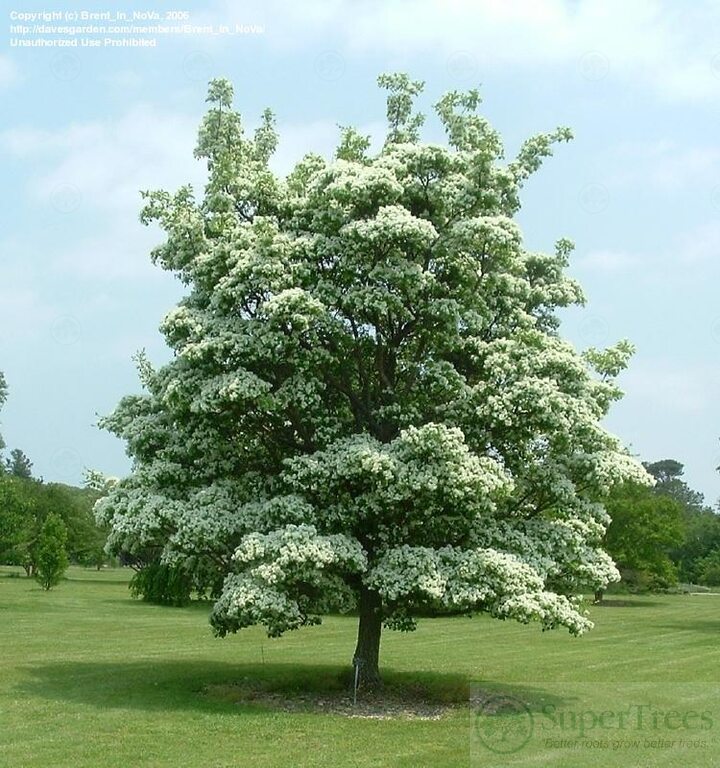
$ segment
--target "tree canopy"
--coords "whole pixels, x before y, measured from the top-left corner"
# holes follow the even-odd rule
[[[268,110],[251,138],[245,134],[228,81],[212,81],[195,155],[207,162],[208,183],[199,199],[191,188],[146,193],[142,221],[160,223],[168,238],[151,253],[156,264],[175,273],[188,288],[187,296],[164,319],[160,328],[175,357],[158,370],[141,354],[137,363],[146,394],[126,397],[102,424],[128,443],[134,470],[98,503],[98,518],[112,527],[110,546],[117,552],[160,547],[163,560],[226,579],[210,620],[219,635],[262,623],[272,636],[315,622],[327,611],[357,608],[360,618],[354,661],[364,684],[377,683],[381,626],[411,630],[418,614],[434,606],[471,610],[581,633],[591,626],[575,593],[616,580],[618,571],[600,545],[609,520],[602,501],[615,484],[647,475],[600,421],[621,394],[615,382],[633,350],[627,342],[582,356],[558,334],[557,309],[584,302],[580,286],[565,274],[572,244],[561,238],[552,254],[527,250],[516,221],[522,185],[570,132],[563,128],[528,139],[514,159],[506,163],[500,135],[478,114],[479,92],[449,92],[433,106],[447,134],[447,146],[420,142],[423,117],[413,110],[423,85],[397,73],[379,78],[387,92],[388,135],[381,150],[371,155],[369,138],[343,127],[335,159],[307,154],[284,179],[268,166],[278,139]]]
[[[606,505],[612,521],[607,531],[605,545],[607,550],[623,573],[623,580],[630,582],[632,586],[651,588],[667,588],[677,581],[677,570],[670,557],[670,552],[681,544],[686,531],[682,504],[675,499],[652,488],[633,483],[628,483],[615,489]]]

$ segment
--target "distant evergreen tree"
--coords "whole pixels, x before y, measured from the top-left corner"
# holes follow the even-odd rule
[[[33,464],[21,449],[16,448],[11,451],[10,456],[5,462],[7,471],[10,475],[21,478],[28,479],[32,478],[32,468]]]
[[[682,477],[684,473],[684,464],[673,459],[666,459],[655,462],[644,462],[643,464],[647,472],[656,479],[655,491],[662,494],[673,498],[685,507],[700,511],[706,509],[705,501],[703,494],[690,488]]]

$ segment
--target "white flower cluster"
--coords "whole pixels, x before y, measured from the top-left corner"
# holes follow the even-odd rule
[[[123,549],[133,552],[163,537],[166,531],[165,519],[174,517],[177,511],[177,503],[158,493],[154,493],[138,484],[126,481],[120,481],[111,488],[108,494],[97,501],[95,507],[95,516],[99,525],[110,527],[110,532],[106,546],[107,551],[118,551]]]
[[[358,542],[341,534],[319,535],[317,529],[311,525],[288,525],[267,534],[253,533],[246,536],[234,554],[234,560],[246,566],[261,560],[269,560],[278,569],[272,579],[277,581],[277,575],[296,567],[309,566],[315,570],[340,565],[349,572],[363,572],[367,564],[364,552]]]
[[[325,313],[324,305],[307,292],[299,288],[291,288],[282,291],[263,303],[263,316],[267,318],[273,323],[288,327],[293,330],[306,330],[314,323],[317,318],[322,318]]]
[[[244,537],[233,558],[242,571],[237,574],[231,574],[225,581],[222,594],[215,606],[211,620],[218,633],[223,634],[228,626],[235,629],[259,623],[265,625],[271,637],[317,620],[310,610],[317,605],[307,597],[313,591],[342,591],[342,583],[334,576],[338,573],[361,573],[366,570],[367,560],[360,544],[351,538],[338,534],[325,536],[318,534],[317,529],[309,525],[288,525],[268,534],[253,533]],[[338,594],[338,602],[342,601],[342,594]]]
[[[454,608],[484,610],[503,618],[512,618],[525,622],[537,618],[545,627],[566,626],[572,633],[579,634],[593,625],[565,598],[545,591],[543,578],[518,556],[491,549],[464,550],[447,547],[436,549],[404,546],[386,552],[377,560],[366,577],[366,583],[381,594],[390,605],[397,604],[403,605],[427,602]]]
[[[210,618],[211,623],[216,633],[222,636],[228,631],[236,631],[244,627],[260,624],[265,625],[270,636],[277,636],[289,630],[298,628],[309,622],[297,602],[286,592],[272,587],[248,574],[230,574],[225,580],[222,594],[216,602]]]
[[[381,207],[373,219],[365,219],[348,223],[340,232],[350,240],[357,240],[366,247],[377,245],[401,245],[406,248],[419,251],[428,247],[438,238],[438,234],[431,222],[415,217],[403,207],[395,205]]]
[[[238,367],[231,373],[224,373],[204,381],[192,400],[190,406],[191,410],[198,412],[209,411],[221,411],[230,404],[256,401],[269,393],[272,385],[251,371]]]
[[[564,509],[562,517],[510,521],[506,520],[486,521],[477,531],[474,540],[478,545],[499,548],[511,553],[529,565],[546,582],[562,583],[571,591],[586,588],[596,589],[620,578],[612,559],[599,547],[604,528],[596,519],[588,518],[579,507],[572,509]]]
[[[403,194],[403,187],[391,171],[379,165],[366,165],[362,163],[337,160],[324,172],[318,173],[309,190],[309,200],[325,208],[331,200],[342,206],[355,210],[362,210],[372,206],[393,204]]]
[[[491,614],[499,618],[510,618],[525,623],[533,621],[539,621],[545,629],[552,629],[562,626],[566,627],[573,635],[581,635],[593,627],[593,623],[584,613],[580,612],[566,596],[550,592],[541,592],[535,594],[531,593],[511,596],[502,600],[490,610]]]

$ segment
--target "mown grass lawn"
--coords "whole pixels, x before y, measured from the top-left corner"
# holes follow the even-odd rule
[[[353,648],[355,623],[351,617],[331,617],[323,625],[270,641],[256,628],[220,641],[211,635],[204,604],[182,609],[154,607],[129,599],[126,572],[71,569],[67,580],[49,594],[8,567],[0,571],[0,767],[16,768],[51,767],[220,766],[573,766],[711,766],[720,763],[720,595],[688,595],[611,599],[607,606],[591,609],[597,629],[582,638],[480,617],[424,620],[415,634],[384,633],[381,660],[392,684],[417,680],[440,696],[470,689],[474,701],[451,709],[439,719],[373,719],[286,708],[211,694],[250,681],[278,691],[329,686],[348,663]]]

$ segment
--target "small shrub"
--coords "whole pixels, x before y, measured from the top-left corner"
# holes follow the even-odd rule
[[[37,560],[35,571],[35,577],[46,592],[59,583],[69,563],[66,550],[67,534],[67,529],[62,519],[56,513],[50,513],[43,524],[38,541]]]
[[[707,586],[720,586],[720,551],[716,550],[698,561],[697,565],[698,569],[698,580],[700,584]]]
[[[130,590],[133,597],[150,603],[180,607],[189,604],[193,587],[192,577],[183,569],[158,562],[151,562],[145,566],[134,575],[130,582]]]

